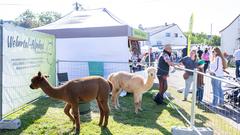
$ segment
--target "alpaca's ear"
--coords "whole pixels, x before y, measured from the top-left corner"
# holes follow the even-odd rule
[[[154,71],[157,72],[157,68],[155,67],[154,66]]]
[[[40,71],[38,73],[38,77],[41,77],[42,75]]]

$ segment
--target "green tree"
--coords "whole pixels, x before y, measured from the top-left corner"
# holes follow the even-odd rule
[[[193,44],[205,44],[215,46],[220,46],[220,39],[221,41],[220,37],[215,35],[213,36],[212,37],[202,32],[200,33],[192,33],[191,42]],[[188,32],[185,33],[186,37],[188,37]]]
[[[36,20],[36,16],[33,12],[28,9],[29,10],[27,10],[21,14],[20,15],[20,16],[15,19],[16,24],[23,27],[27,28],[31,28],[39,26],[38,25],[38,21]]]
[[[27,10],[21,14],[20,15],[20,16],[15,19],[16,26],[17,25],[18,25],[22,27],[29,28],[33,28],[45,25],[55,21],[61,18],[61,14],[56,12],[50,11],[45,12],[41,12],[39,15],[34,13],[28,9],[29,10]]]
[[[41,13],[38,17],[39,22],[39,26],[42,26],[48,24],[57,20],[61,18],[61,14],[56,12],[50,11],[46,11],[48,12],[41,12]]]
[[[221,43],[219,42],[221,42],[221,38],[218,36],[214,35],[210,40],[210,45],[215,46],[220,46]]]

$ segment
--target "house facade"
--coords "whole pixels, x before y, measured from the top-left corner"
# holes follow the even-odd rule
[[[240,46],[240,15],[238,15],[231,23],[222,30],[220,31],[221,37],[221,47],[222,51],[228,53],[226,54],[232,55],[236,49],[238,49]]]
[[[147,44],[151,46],[157,46],[158,48],[162,48],[163,46],[167,44],[171,44],[174,50],[175,49],[180,49],[184,48],[187,44],[187,39],[183,32],[182,31],[178,26],[179,25],[172,23],[174,24],[167,24],[160,26],[153,27],[143,28],[145,32],[148,32],[149,34],[149,42],[145,44]]]

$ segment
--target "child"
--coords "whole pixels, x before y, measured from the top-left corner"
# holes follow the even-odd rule
[[[196,100],[199,102],[201,102],[203,98],[204,86],[204,76],[201,74],[197,74],[197,87]],[[204,66],[205,62],[203,60],[199,60],[198,63],[198,68],[197,66],[198,71],[204,73]]]

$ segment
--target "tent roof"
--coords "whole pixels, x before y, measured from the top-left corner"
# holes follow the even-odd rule
[[[36,28],[32,29],[34,30],[54,35],[58,38],[74,38],[95,37],[110,37],[127,36],[129,35],[129,31],[131,28],[124,22],[119,19],[111,13],[105,8],[101,8],[97,9],[92,9],[73,11],[66,15],[60,19],[52,23]]]
[[[148,34],[140,30],[132,28],[126,23],[115,16],[105,8],[100,8],[96,9],[85,9],[71,12],[60,19],[52,23],[36,28],[32,29],[34,30],[54,35],[58,38],[74,38],[95,37],[112,37],[127,36],[132,39],[139,40],[147,40],[148,38]]]
[[[75,28],[83,28],[98,27],[117,26],[127,25],[127,24],[115,16],[111,13],[105,8],[101,8],[97,9],[93,9],[83,10],[76,11],[76,10],[71,12],[55,22],[51,23],[47,25],[32,29],[35,30],[43,30],[56,29]]]

